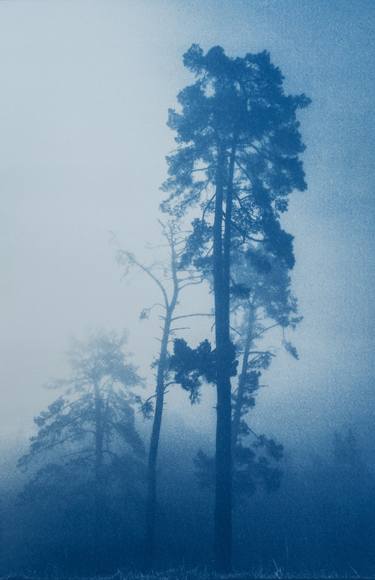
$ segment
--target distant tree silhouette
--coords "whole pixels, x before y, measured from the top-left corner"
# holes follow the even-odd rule
[[[333,456],[335,465],[340,471],[345,472],[355,478],[363,476],[366,470],[366,467],[364,462],[356,433],[351,428],[347,428],[344,432],[335,431],[333,438]]]
[[[256,450],[266,452],[270,459],[280,459],[282,455],[282,446],[262,435],[258,437],[250,427],[248,421],[248,413],[254,407],[256,394],[261,386],[260,381],[263,371],[269,367],[275,355],[272,349],[263,344],[267,334],[279,327],[282,331],[282,343],[287,352],[298,359],[297,349],[286,339],[286,328],[295,328],[302,318],[298,314],[297,301],[291,290],[290,267],[292,260],[286,261],[259,249],[252,249],[240,256],[233,266],[233,287],[240,289],[234,301],[235,327],[237,332],[236,347],[242,358],[237,387],[233,393],[232,437],[235,461],[240,463],[245,472],[246,458],[249,454],[250,463],[247,467],[248,474],[259,471],[252,464]],[[261,473],[266,487],[273,488],[279,483],[280,469],[269,466],[264,455],[260,458],[261,464]],[[249,450],[245,444],[249,437],[254,441]]]
[[[71,485],[72,481],[82,481],[82,475],[86,474],[87,485],[92,488],[94,511],[94,557],[98,571],[102,566],[102,549],[106,512],[106,486],[112,477],[127,479],[144,458],[144,445],[136,429],[134,407],[143,401],[133,388],[143,384],[141,378],[123,350],[126,342],[125,335],[97,333],[84,342],[76,341],[69,355],[71,374],[67,379],[55,381],[49,385],[64,392],[49,407],[35,418],[37,433],[31,438],[29,452],[19,460],[19,467],[26,468],[35,463],[38,469],[23,493],[31,498],[58,481]]]
[[[217,389],[217,414],[215,476],[215,563],[218,571],[228,571],[231,567],[232,515],[232,396],[231,388],[235,353],[230,330],[231,264],[235,254],[242,253],[251,247],[261,245],[269,252],[287,261],[293,260],[291,251],[292,237],[282,229],[279,219],[281,214],[287,210],[289,193],[294,189],[305,190],[304,172],[299,156],[304,150],[296,117],[297,110],[306,106],[309,101],[304,95],[292,96],[284,94],[282,73],[272,64],[268,53],[248,54],[242,58],[229,58],[221,47],[214,47],[205,54],[198,45],[194,45],[184,54],[184,65],[196,76],[196,81],[181,91],[178,96],[181,112],[170,110],[169,125],[176,133],[177,149],[168,157],[169,177],[163,186],[169,198],[161,205],[163,210],[182,217],[190,207],[199,207],[202,213],[193,222],[193,232],[189,239],[186,259],[212,277],[215,309],[215,381]]]
[[[318,528],[318,545],[316,549],[320,550],[331,568],[340,571],[354,568],[359,576],[365,575],[365,570],[374,567],[374,553],[372,548],[375,537],[375,520],[374,475],[368,463],[370,458],[365,451],[356,431],[352,428],[345,427],[333,433],[327,456],[315,461],[314,469],[310,473],[305,470],[303,477],[307,483],[311,504],[311,522]],[[309,529],[305,523],[307,534]]]

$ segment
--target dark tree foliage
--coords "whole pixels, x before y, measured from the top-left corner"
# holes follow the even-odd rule
[[[294,258],[291,248],[292,237],[283,231],[277,218],[288,209],[288,195],[294,189],[306,190],[302,165],[299,156],[304,150],[296,117],[297,110],[308,105],[309,99],[303,95],[295,96],[285,95],[283,88],[283,77],[279,69],[272,64],[268,53],[249,54],[242,58],[228,58],[221,47],[214,47],[205,55],[199,46],[193,45],[184,56],[184,64],[197,78],[196,82],[182,90],[178,96],[181,112],[169,111],[169,125],[176,133],[177,151],[168,157],[169,175],[163,189],[170,195],[161,208],[182,216],[188,208],[199,203],[204,211],[202,216],[195,219],[186,258],[197,259],[205,254],[205,247],[213,238],[212,216],[215,206],[215,188],[219,163],[227,185],[231,146],[235,146],[233,175],[231,207],[232,235],[242,247],[252,240],[256,243],[262,242],[267,249],[282,257],[292,266]]]
[[[216,351],[212,349],[211,343],[207,340],[202,341],[196,348],[191,348],[184,339],[174,339],[174,352],[170,359],[170,370],[174,372],[174,381],[182,386],[184,390],[188,391],[191,402],[198,402],[200,398],[200,389],[203,381],[210,383],[215,383],[217,379],[216,374],[217,370],[216,357]],[[234,346],[230,344],[231,348],[226,352],[227,358],[226,363],[230,370],[230,376],[235,376],[237,371],[237,362],[235,358],[235,353]]]
[[[280,216],[288,209],[288,197],[293,189],[306,190],[300,155],[304,149],[296,116],[297,110],[306,107],[309,101],[304,95],[285,95],[281,71],[272,64],[268,53],[248,54],[242,58],[229,58],[221,47],[214,47],[205,54],[198,45],[194,45],[184,54],[184,65],[195,75],[196,81],[181,91],[178,96],[180,111],[169,111],[169,125],[176,133],[177,149],[168,157],[169,177],[163,187],[168,196],[162,206],[163,210],[181,217],[191,208],[200,208],[200,216],[194,219],[185,261],[193,263],[212,278],[215,308],[215,330],[217,414],[215,469],[215,560],[217,570],[224,571],[231,569],[232,451],[231,371],[228,361],[232,340],[230,331],[231,265],[238,255],[260,245],[269,253],[284,261],[288,267],[293,267],[292,236],[284,231],[280,224]],[[242,293],[245,288],[236,288]]]
[[[98,333],[85,342],[76,341],[69,355],[71,374],[67,379],[56,381],[49,386],[64,391],[60,396],[35,418],[37,433],[31,438],[29,452],[19,460],[19,467],[32,469],[32,477],[24,489],[22,497],[25,502],[38,502],[39,506],[54,497],[66,513],[74,514],[80,505],[82,525],[90,525],[93,554],[97,570],[103,567],[103,551],[104,533],[108,528],[111,512],[110,505],[114,490],[122,494],[133,485],[132,479],[142,477],[145,449],[135,425],[135,406],[140,406],[143,402],[134,389],[143,383],[135,367],[124,352],[126,340],[124,335]]]

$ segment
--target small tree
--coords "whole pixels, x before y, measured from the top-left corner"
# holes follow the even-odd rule
[[[298,314],[298,308],[297,301],[291,290],[290,270],[286,262],[270,254],[265,253],[262,249],[251,249],[239,258],[233,269],[233,285],[236,338],[236,348],[242,359],[237,387],[233,394],[233,422],[232,436],[234,446],[242,435],[246,434],[246,426],[242,419],[246,419],[247,412],[255,405],[255,396],[260,387],[261,372],[269,367],[275,355],[272,349],[264,345],[264,339],[269,332],[277,328],[281,328],[282,334],[281,343],[290,355],[298,360],[298,354],[296,349],[286,337],[286,328],[294,329],[302,319]]]
[[[69,354],[71,373],[67,379],[55,381],[49,386],[64,391],[49,407],[35,418],[37,433],[31,438],[29,452],[19,460],[20,467],[27,468],[33,461],[38,468],[23,495],[34,495],[36,490],[51,485],[51,481],[82,481],[82,476],[92,490],[94,511],[93,524],[94,552],[97,569],[101,568],[103,532],[106,514],[106,486],[111,477],[126,478],[134,464],[142,461],[144,454],[143,443],[136,429],[134,407],[142,403],[134,388],[144,383],[123,349],[127,340],[124,335],[97,333],[84,343],[76,340]]]
[[[169,386],[175,382],[171,377],[169,345],[177,330],[176,323],[180,320],[195,316],[210,316],[209,314],[199,313],[177,315],[176,311],[182,291],[186,288],[201,283],[202,275],[183,269],[181,260],[185,252],[185,237],[176,224],[172,223],[162,224],[162,233],[167,242],[169,253],[169,264],[156,264],[149,266],[142,263],[131,253],[120,249],[117,255],[119,263],[127,269],[134,266],[139,269],[152,280],[159,290],[162,302],[153,305],[161,310],[160,318],[162,323],[159,353],[153,365],[155,372],[155,392],[143,403],[143,410],[146,416],[152,416],[152,427],[148,455],[145,550],[145,565],[148,569],[152,568],[155,558],[155,553],[157,502],[157,465],[164,406],[165,395]],[[144,308],[141,313],[140,319],[148,318],[152,308]]]

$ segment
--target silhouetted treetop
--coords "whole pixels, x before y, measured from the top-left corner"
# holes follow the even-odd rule
[[[135,427],[135,419],[134,406],[143,404],[141,398],[133,388],[143,384],[143,380],[138,374],[136,367],[130,362],[124,351],[126,336],[113,333],[96,333],[86,341],[75,341],[68,355],[71,369],[70,377],[52,382],[49,386],[64,392],[34,419],[38,432],[31,438],[29,452],[21,458],[20,465],[26,467],[33,458],[41,457],[43,462],[50,452],[54,452],[54,461],[60,459],[63,464],[79,461],[89,463],[95,459],[97,436],[100,435],[100,452],[103,457],[103,462],[128,455],[133,452],[136,456],[142,456],[144,452],[143,443]]]
[[[198,45],[193,45],[184,56],[184,65],[195,74],[196,81],[182,90],[178,96],[180,111],[170,110],[168,124],[176,133],[177,150],[168,156],[169,176],[162,188],[169,194],[167,200],[162,203],[162,210],[182,216],[189,207],[199,204],[203,215],[193,223],[193,233],[187,245],[187,257],[199,259],[202,267],[207,259],[206,243],[211,237],[215,193],[212,187],[218,180],[217,169],[221,164],[224,179],[228,178],[230,150],[234,157],[233,180],[232,235],[237,241],[237,245],[261,242],[292,267],[294,263],[292,245],[293,237],[282,229],[277,217],[288,209],[288,195],[293,189],[306,190],[302,161],[298,158],[305,148],[300,134],[296,111],[307,106],[310,101],[305,95],[289,95],[284,93],[282,73],[271,61],[269,53],[248,54],[241,58],[229,58],[221,47],[214,47],[205,54]]]

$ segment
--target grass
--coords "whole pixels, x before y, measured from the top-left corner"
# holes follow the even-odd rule
[[[62,574],[54,573],[44,577],[33,575],[26,576],[17,574],[0,577],[0,580],[285,580],[326,580],[330,579],[337,580],[375,580],[375,576],[360,576],[354,569],[350,569],[347,573],[340,573],[324,571],[314,572],[307,571],[302,573],[290,573],[278,566],[275,562],[273,572],[266,572],[262,569],[247,572],[243,571],[224,575],[218,574],[208,569],[197,569],[187,570],[182,568],[151,572],[146,574],[139,572],[127,572],[119,570],[113,575],[68,578]]]

